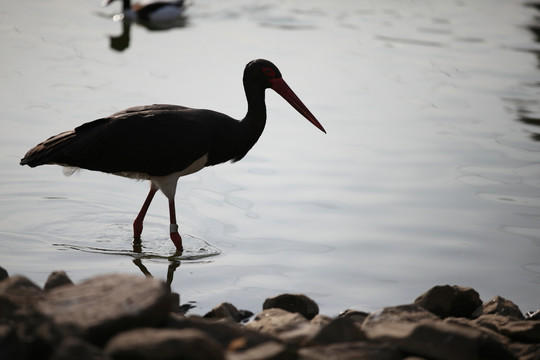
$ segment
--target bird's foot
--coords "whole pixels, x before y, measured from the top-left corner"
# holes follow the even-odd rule
[[[177,230],[178,230],[178,226],[175,224],[171,224],[171,228],[170,237],[176,248],[178,252],[182,252],[183,250],[182,239],[180,235]]]

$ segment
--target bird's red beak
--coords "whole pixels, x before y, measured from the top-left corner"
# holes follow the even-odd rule
[[[286,83],[282,78],[275,78],[270,80],[271,88],[284,98],[290,104],[301,114],[307,119],[314,125],[322,131],[326,133],[325,129],[323,127],[315,117],[296,95],[292,90]]]

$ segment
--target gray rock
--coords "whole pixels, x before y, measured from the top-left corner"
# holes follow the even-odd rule
[[[298,360],[326,360],[330,359],[349,360],[399,360],[402,358],[400,352],[393,345],[382,343],[370,343],[363,341],[358,342],[334,344],[323,346],[318,346],[303,348],[298,351]]]
[[[311,299],[305,295],[301,294],[282,294],[273,297],[267,298],[264,302],[263,306],[263,310],[273,308],[279,308],[287,311],[293,313],[299,313],[306,318],[311,320],[315,316],[319,313],[319,309],[317,304]]]
[[[116,360],[175,360],[179,359],[192,360],[224,360],[223,350],[220,345],[211,337],[200,330],[192,329],[162,329],[142,328],[123,332],[113,337],[107,344],[104,352]]]
[[[286,346],[277,342],[270,341],[259,345],[242,352],[233,352],[228,354],[227,360],[296,360],[297,356],[296,352],[290,349]]]
[[[243,311],[238,310],[235,306],[229,303],[225,302],[214,307],[211,311],[204,315],[204,318],[209,318],[218,319],[225,318],[230,319],[236,322],[239,322],[253,315],[251,312]]]
[[[473,288],[445,285],[443,286],[436,286],[420,296],[415,300],[414,304],[419,305],[442,318],[453,316],[454,317],[464,317],[471,318],[474,310],[482,305],[479,295]]]
[[[93,278],[75,286],[64,286],[50,290],[39,305],[40,310],[46,315],[54,319],[65,334],[84,338],[95,344],[101,345],[110,337],[119,332],[134,327],[153,326],[163,323],[167,317],[171,303],[168,290],[164,283],[160,281],[132,275],[101,275]]]
[[[69,285],[73,285],[73,282],[71,280],[64,271],[55,271],[50,274],[45,283],[44,288],[47,291],[60,286]]]

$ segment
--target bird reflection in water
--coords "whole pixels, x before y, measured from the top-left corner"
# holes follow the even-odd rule
[[[136,4],[132,6],[129,0],[123,1],[123,9],[122,13],[113,16],[113,21],[122,23],[122,33],[117,36],[110,36],[110,45],[111,49],[121,52],[127,49],[130,44],[130,36],[131,26],[134,22],[152,31],[161,31],[185,27],[187,23],[187,19],[184,13],[185,9],[184,0],[168,2],[163,1],[153,2],[146,2],[143,4]],[[105,0],[103,3],[104,7],[110,4],[115,0]]]

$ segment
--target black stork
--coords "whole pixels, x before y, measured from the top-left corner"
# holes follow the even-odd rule
[[[72,168],[81,168],[109,173],[130,178],[150,180],[150,190],[144,203],[133,224],[134,238],[140,240],[145,215],[157,190],[161,190],[169,201],[170,237],[179,252],[183,250],[182,239],[178,232],[175,210],[175,195],[178,179],[206,167],[229,161],[236,162],[243,158],[258,140],[263,131],[266,121],[265,89],[270,88],[278,93],[315,126],[326,133],[325,129],[284,81],[278,68],[269,61],[260,59],[249,62],[244,70],[243,83],[248,105],[247,115],[240,121],[221,113],[204,109],[194,109],[182,106],[159,104],[129,108],[107,117],[88,122],[74,129],[51,137],[28,151],[19,164],[34,167],[46,164],[54,164]]]

